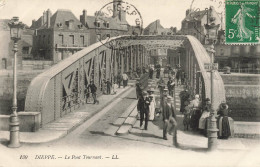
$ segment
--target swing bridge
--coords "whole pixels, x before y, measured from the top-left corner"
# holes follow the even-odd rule
[[[151,50],[156,49],[169,49],[176,50],[181,48],[183,50],[180,55],[180,64],[182,68],[187,75],[188,85],[193,94],[199,94],[203,99],[207,98],[211,98],[211,74],[204,68],[204,64],[210,63],[210,56],[204,47],[195,37],[187,35],[175,35],[171,36],[120,36],[111,38],[94,44],[76,53],[60,62],[44,72],[35,77],[32,81],[28,89],[25,102],[25,112],[41,112],[41,126],[60,118],[78,108],[82,103],[86,101],[85,90],[91,79],[97,87],[97,94],[101,94],[102,90],[102,83],[104,79],[109,80],[113,83],[114,78],[117,74],[131,71],[135,71],[139,68],[147,67],[150,61]],[[214,95],[213,107],[216,109],[221,102],[225,100],[225,91],[223,81],[217,70],[214,73]]]

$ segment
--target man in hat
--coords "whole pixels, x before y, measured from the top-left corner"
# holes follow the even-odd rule
[[[140,99],[138,98],[142,97],[142,91],[141,84],[142,83],[138,82],[136,84],[136,94],[137,98],[135,99]]]
[[[140,128],[142,128],[144,119],[145,121],[144,129],[147,130],[149,117],[149,108],[150,102],[147,92],[143,92],[143,96],[139,98],[138,102],[137,107],[138,112],[140,112]]]
[[[169,131],[169,132],[173,134],[173,144],[176,145],[176,138],[177,124],[176,117],[173,104],[172,103],[172,98],[171,96],[167,96],[167,100],[164,101],[165,107],[163,111],[163,115],[162,113],[164,125],[163,130],[163,139],[167,140],[167,130],[170,125],[171,127]]]
[[[172,78],[170,77],[169,76],[169,81],[167,82],[167,86],[169,91],[169,95],[173,97],[173,93],[175,86],[175,84]]]
[[[90,81],[90,83],[88,87],[89,88],[92,95],[94,101],[93,104],[98,103],[99,105],[99,102],[96,97],[96,94],[97,88],[94,83],[93,81],[94,80]]]

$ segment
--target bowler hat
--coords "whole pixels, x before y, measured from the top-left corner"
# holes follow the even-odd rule
[[[228,105],[226,103],[222,103],[220,107],[222,109],[228,109]]]
[[[210,101],[210,99],[208,98],[206,98],[205,101]]]

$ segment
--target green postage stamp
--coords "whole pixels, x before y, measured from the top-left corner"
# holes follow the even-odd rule
[[[258,44],[260,43],[259,34],[259,28],[260,30],[259,21],[259,1],[257,0],[226,0],[225,5],[226,15],[225,20],[226,18],[226,31],[225,36],[226,44]]]

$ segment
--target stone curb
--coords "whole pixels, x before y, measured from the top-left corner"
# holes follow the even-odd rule
[[[116,135],[125,135],[129,133],[129,132],[132,128],[136,122],[137,120],[136,116],[134,116],[136,112],[137,115],[136,109],[137,101],[134,101],[128,108],[126,112],[124,112],[129,114],[127,115],[129,116],[125,117],[125,121],[124,122],[121,126],[116,132]],[[130,113],[129,111],[130,109]],[[120,119],[119,117],[118,119]]]

